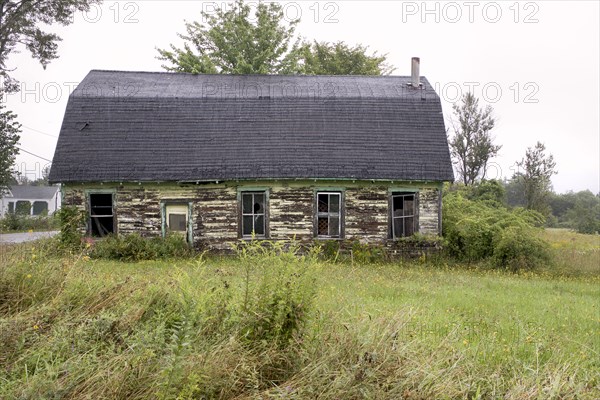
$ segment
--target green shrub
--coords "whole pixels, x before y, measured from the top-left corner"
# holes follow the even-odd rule
[[[0,228],[4,231],[18,231],[41,230],[51,230],[59,228],[58,218],[53,216],[36,216],[34,217],[22,215],[15,213],[7,213],[0,221]]]
[[[362,243],[357,240],[352,240],[351,243],[352,257],[355,262],[363,264],[383,262],[387,259],[387,254],[385,250],[382,246],[371,244],[366,243]]]
[[[15,213],[7,213],[2,220],[2,230],[9,231],[14,231],[21,230],[24,218],[24,217],[20,216]]]
[[[319,241],[315,241],[313,245],[314,249],[318,248],[321,256],[324,260],[328,261],[335,262],[339,259],[340,255],[340,241],[336,240],[327,240],[323,241],[321,240]]]
[[[252,344],[274,344],[279,347],[288,347],[292,342],[292,338],[302,336],[316,292],[313,269],[318,261],[317,253],[313,251],[301,256],[297,243],[293,241],[288,243],[252,240],[241,242],[235,249],[245,272],[243,288],[243,296],[241,314],[241,338]]]
[[[491,180],[484,180],[472,186],[463,189],[468,193],[467,196],[469,200],[482,201],[498,206],[502,206],[506,204],[506,191],[502,183],[493,179]]]
[[[340,262],[344,263],[355,262],[363,264],[376,263],[385,261],[389,258],[386,250],[383,246],[374,244],[362,243],[355,239],[345,241],[335,240],[323,240],[315,241],[313,245],[313,249],[318,252],[321,259],[331,262]]]
[[[85,215],[83,211],[73,206],[63,206],[56,214],[59,221],[60,229],[60,233],[58,237],[61,246],[66,249],[72,249],[81,247],[82,243],[83,233],[81,229],[84,223]]]
[[[493,262],[495,266],[513,271],[528,269],[532,269],[550,261],[550,251],[549,246],[545,241],[538,237],[538,233],[533,229],[520,226],[511,226],[502,231],[494,240],[493,247]]]
[[[530,268],[548,261],[548,246],[543,240],[538,238],[537,226],[542,226],[546,219],[537,212],[518,208],[513,210],[498,206],[486,201],[475,201],[467,199],[459,192],[450,192],[444,198],[443,219],[443,230],[446,243],[446,250],[451,256],[464,261],[478,261],[492,258],[494,266],[516,270],[523,268]]]
[[[144,238],[136,233],[125,235],[110,235],[96,242],[90,254],[91,258],[100,258],[134,262],[144,260],[148,260],[172,258],[181,258],[191,256],[194,252],[181,235],[168,235],[164,238],[159,237],[155,238]]]

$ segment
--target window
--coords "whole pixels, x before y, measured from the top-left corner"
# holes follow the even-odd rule
[[[15,212],[15,203],[11,201],[12,202],[8,202],[8,213],[12,213],[11,214]]]
[[[242,237],[250,237],[254,234],[255,236],[264,237],[266,236],[266,192],[242,192],[241,195],[242,215],[241,224],[241,231]]]
[[[89,193],[89,209],[90,213],[89,218],[89,233],[93,236],[102,237],[115,232],[115,226],[113,204],[113,193]]]
[[[33,204],[33,215],[38,215],[47,214],[48,212],[48,202],[44,201],[35,201]]]
[[[193,209],[192,203],[187,200],[161,200],[162,232],[163,237],[168,234],[176,234],[184,237],[189,244],[193,243],[193,234],[191,210]]]
[[[318,192],[316,196],[316,236],[326,238],[338,238],[342,237],[341,231],[342,229],[342,215],[341,211],[342,199],[341,193],[337,192]]]
[[[185,233],[187,232],[188,206],[183,204],[179,205],[173,205],[167,204],[165,208],[166,216],[166,221],[167,225],[166,227],[168,232],[180,232]]]
[[[15,213],[19,215],[31,215],[31,202],[24,200],[20,200],[16,202],[15,209]]]
[[[393,193],[391,200],[391,237],[394,238],[404,237],[413,235],[415,231],[416,211],[416,193]]]

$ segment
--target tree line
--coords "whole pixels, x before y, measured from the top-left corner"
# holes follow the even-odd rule
[[[557,173],[557,165],[552,154],[548,153],[544,144],[538,141],[534,146],[527,148],[523,157],[514,164],[519,168],[510,178],[499,181],[486,179],[487,168],[491,159],[499,154],[501,146],[494,144],[494,139],[491,132],[495,124],[492,106],[479,107],[479,100],[471,93],[466,93],[459,102],[453,105],[453,115],[450,123],[452,130],[449,134],[449,145],[459,184],[466,188],[467,197],[477,200],[494,201],[498,206],[513,208],[520,207],[537,212],[545,218],[545,225],[551,227],[560,227],[574,229],[581,233],[600,233],[600,193],[595,195],[588,190],[576,193],[570,192],[563,194],[554,193],[550,178]]]

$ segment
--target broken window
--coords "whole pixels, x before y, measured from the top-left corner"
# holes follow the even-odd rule
[[[47,214],[48,212],[48,202],[44,201],[35,201],[33,204],[33,215],[38,215]]]
[[[317,237],[324,237],[337,238],[341,237],[341,193],[335,193],[319,192],[317,195],[317,214],[316,229]]]
[[[415,231],[416,201],[416,197],[415,193],[393,193],[391,202],[392,207],[391,214],[391,234],[392,238],[404,237],[413,235]]]
[[[102,237],[115,232],[113,201],[113,193],[89,193],[89,208],[90,212],[89,229],[89,233],[93,236]]]
[[[243,192],[241,195],[242,218],[241,223],[242,226],[241,231],[243,237],[251,237],[252,235],[264,237],[266,228],[265,217],[266,219],[266,209],[265,205],[266,201],[266,192]]]

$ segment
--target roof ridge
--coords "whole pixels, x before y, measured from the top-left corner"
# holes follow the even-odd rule
[[[403,78],[410,79],[411,75],[351,75],[347,74],[337,75],[331,75],[327,74],[319,75],[297,74],[204,74],[197,74],[185,72],[155,71],[143,71],[139,70],[135,71],[129,70],[94,69],[93,69],[88,73],[97,72],[136,74],[155,74],[168,75],[191,76],[207,76],[230,77],[310,77],[315,78],[324,77],[337,78],[335,77],[344,78]],[[425,75],[420,78],[426,79]]]

